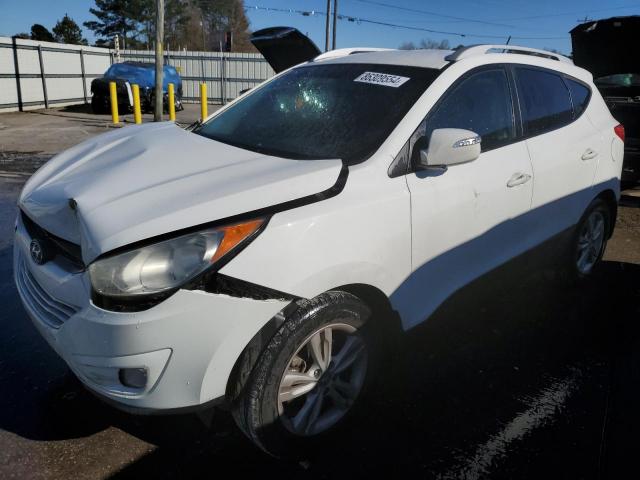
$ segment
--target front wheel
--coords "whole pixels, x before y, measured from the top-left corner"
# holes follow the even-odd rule
[[[282,325],[262,352],[233,410],[235,420],[246,435],[268,453],[281,456],[294,456],[305,443],[337,427],[351,412],[370,380],[372,347],[363,328],[370,315],[369,309],[356,297],[344,292],[328,292],[312,300],[304,302]]]

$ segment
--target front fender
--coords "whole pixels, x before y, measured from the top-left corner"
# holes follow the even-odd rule
[[[350,169],[349,179],[342,192],[335,197],[275,214],[264,231],[244,250],[220,271],[224,274],[304,298],[311,298],[338,286],[348,284],[366,284],[374,286],[389,296],[409,275],[411,267],[410,198],[404,177],[390,179],[384,171],[381,176],[375,168]]]

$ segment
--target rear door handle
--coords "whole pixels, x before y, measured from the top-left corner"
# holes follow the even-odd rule
[[[524,173],[519,172],[512,175],[512,176],[507,183],[507,187],[511,188],[516,186],[521,185],[527,182],[532,178],[531,175]]]
[[[588,148],[583,154],[581,157],[581,159],[585,161],[588,160],[595,158],[598,154],[598,152],[590,148]]]

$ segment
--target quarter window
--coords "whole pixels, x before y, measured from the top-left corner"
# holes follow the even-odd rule
[[[525,68],[517,68],[517,83],[519,91],[525,131],[527,135],[535,135],[564,126],[572,121],[573,113],[569,92],[562,78],[556,74],[541,70]]]
[[[572,100],[573,104],[574,114],[574,118],[579,117],[586,108],[588,104],[590,96],[590,90],[582,84],[570,79],[565,79],[571,93]]]

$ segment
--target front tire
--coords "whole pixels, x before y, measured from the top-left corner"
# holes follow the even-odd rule
[[[278,329],[260,355],[233,408],[234,419],[242,431],[263,450],[277,456],[295,457],[298,452],[319,436],[323,436],[344,422],[354,408],[370,380],[372,351],[372,345],[364,327],[370,316],[369,308],[356,297],[345,292],[331,291],[309,301],[303,301]]]

